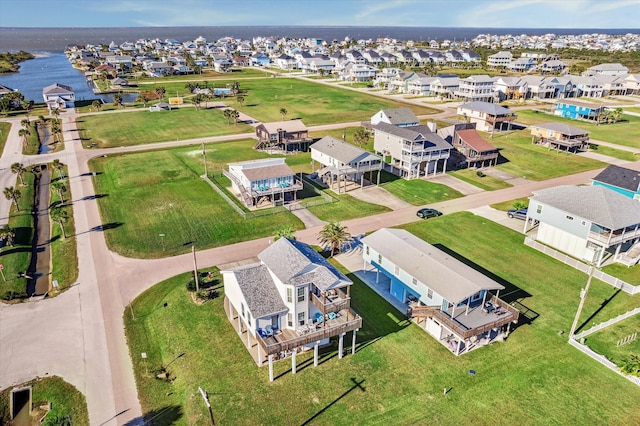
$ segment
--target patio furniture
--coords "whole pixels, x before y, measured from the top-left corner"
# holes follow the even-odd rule
[[[316,322],[319,323],[323,323],[324,321],[324,317],[321,313],[317,313],[316,316]]]
[[[327,314],[328,319],[331,320],[335,319],[337,318],[337,314],[335,312],[331,312]]]
[[[262,328],[258,328],[257,330],[259,335],[260,335],[260,337],[264,339],[264,338],[268,337],[266,332]]]
[[[266,335],[269,336],[273,336],[274,331],[271,325],[267,325],[265,328]]]

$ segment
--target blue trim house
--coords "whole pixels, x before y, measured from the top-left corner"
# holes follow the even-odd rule
[[[453,257],[404,230],[383,228],[361,239],[363,247],[364,270],[369,265],[376,269],[376,286],[391,297],[407,305],[407,315],[419,324],[431,335],[457,355],[491,342],[498,338],[502,339],[508,335],[510,323],[517,323],[519,312],[490,292],[505,289],[502,285]]]
[[[610,165],[599,174],[592,179],[592,185],[596,186],[600,185],[608,188],[627,197],[640,200],[640,171],[630,169],[614,165]]]
[[[568,118],[577,119],[590,120],[597,121],[600,116],[604,111],[605,107],[601,105],[585,102],[565,99],[558,102],[554,114],[560,116]]]

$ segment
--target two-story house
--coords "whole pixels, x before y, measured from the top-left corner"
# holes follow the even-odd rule
[[[640,200],[640,171],[635,170],[615,165],[610,165],[592,179],[592,185],[596,186],[599,185],[604,186],[627,197],[638,200]]]
[[[267,205],[272,206],[296,200],[297,191],[302,190],[303,186],[301,181],[295,177],[293,170],[285,162],[285,158],[272,158],[253,160],[228,164],[229,170],[222,173],[231,180],[233,190],[238,194],[248,207]]]
[[[362,327],[362,318],[350,308],[350,291],[352,282],[311,247],[298,241],[281,238],[271,244],[258,255],[259,261],[222,271],[225,296],[224,307],[229,319],[257,364],[261,367],[266,360],[269,366],[269,379],[273,381],[273,360],[292,358],[292,372],[296,373],[296,352],[314,349],[314,365],[318,366],[318,346],[328,345],[331,337],[338,337],[338,357],[343,358],[343,338],[347,332],[353,331],[352,354],[355,349],[356,332]]]
[[[458,105],[457,114],[465,121],[476,123],[476,128],[481,131],[492,132],[495,130],[503,131],[506,123],[506,130],[511,130],[511,122],[518,118],[512,110],[493,103],[478,101]]]
[[[563,149],[567,152],[573,151],[575,153],[579,150],[586,150],[589,146],[589,132],[579,128],[567,125],[562,123],[550,122],[551,123],[535,124],[530,126],[533,142],[539,144],[546,146],[553,149],[559,150]]]
[[[390,172],[407,179],[411,179],[438,174],[439,164],[441,163],[440,173],[445,173],[446,165],[452,146],[434,132],[436,130],[425,125],[421,125],[405,127],[401,127],[381,122],[372,126],[374,131],[374,151],[383,155],[384,160],[390,167]]]
[[[605,110],[605,106],[597,104],[574,100],[565,99],[558,102],[554,111],[554,115],[556,115],[568,118],[595,121],[599,121],[601,116]]]
[[[73,108],[75,103],[75,95],[73,89],[69,86],[58,83],[55,83],[44,88],[43,89],[43,99],[47,106],[49,113],[54,110],[69,108]]]
[[[476,168],[495,165],[499,157],[499,152],[497,148],[483,138],[474,128],[466,129],[456,130],[453,136],[453,146],[458,153],[462,156],[467,167],[476,167]]]
[[[341,182],[344,182],[345,192],[347,187],[347,181],[356,182],[360,181],[360,187],[364,186],[365,173],[369,172],[369,181],[373,183],[373,173],[377,171],[377,184],[379,184],[382,161],[380,157],[354,145],[330,136],[326,136],[311,145],[312,172],[317,174],[318,178],[325,182],[332,188],[335,181],[338,186],[338,193],[341,193]],[[316,172],[316,161],[321,166]]]
[[[506,67],[512,62],[513,56],[511,52],[505,51],[501,51],[494,54],[488,56],[487,61],[487,66],[490,68]]]
[[[405,230],[383,228],[362,239],[364,267],[375,267],[377,287],[407,306],[407,315],[419,323],[427,332],[457,355],[486,344],[497,338],[508,336],[510,324],[518,321],[519,311],[497,297],[503,286],[452,256],[431,245]]]
[[[419,120],[415,114],[410,108],[405,107],[403,108],[397,108],[381,110],[372,116],[370,121],[372,125],[376,125],[380,123],[392,124],[392,125],[400,127],[406,127],[419,125]]]
[[[458,88],[455,94],[455,96],[467,102],[479,101],[490,102],[494,97],[493,87],[495,79],[487,75],[473,75],[466,78],[460,79]]]
[[[266,123],[259,124],[256,128],[256,134],[258,141],[254,148],[259,149],[276,150],[286,152],[302,151],[306,152],[312,140],[308,134],[308,129],[300,119]]]
[[[630,266],[638,262],[640,258],[640,202],[600,185],[590,186],[573,186],[565,185],[536,191],[530,199],[525,224],[525,230],[537,221],[538,227],[535,239],[572,256],[593,263],[599,268],[604,261],[610,259]]]

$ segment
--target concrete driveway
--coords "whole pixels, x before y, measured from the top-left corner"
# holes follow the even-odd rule
[[[404,201],[396,197],[381,187],[373,185],[370,185],[363,188],[354,189],[349,191],[348,194],[360,200],[371,203],[385,206],[393,210],[397,210],[410,207],[414,207],[409,203]]]

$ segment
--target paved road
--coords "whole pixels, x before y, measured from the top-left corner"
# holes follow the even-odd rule
[[[124,308],[130,301],[155,283],[192,268],[191,253],[165,259],[143,260],[125,258],[109,251],[100,228],[101,222],[93,190],[92,178],[87,161],[97,155],[155,149],[246,138],[252,134],[152,144],[144,146],[84,151],[75,126],[73,113],[62,117],[66,149],[62,152],[37,156],[39,163],[58,158],[69,167],[70,185],[74,200],[73,210],[76,226],[80,270],[77,284],[58,297],[37,302],[0,306],[0,388],[23,382],[36,376],[59,375],[82,391],[87,399],[91,424],[108,425],[140,422],[141,410],[137,397],[132,367],[124,334],[122,316]],[[557,185],[587,183],[598,170],[540,182],[524,182],[518,186],[498,191],[480,193],[432,205],[445,213],[478,208],[485,205],[530,195],[531,191]],[[202,251],[197,253],[199,265],[221,265],[253,257],[269,245],[269,237]],[[344,222],[353,235],[418,220],[415,214],[416,207],[407,207],[379,215]],[[0,161],[0,185],[10,186],[15,184],[15,177],[9,170],[10,164],[17,161],[27,164],[33,160],[20,154],[20,141],[17,135],[20,120],[13,120],[15,124],[10,133],[4,155]],[[301,242],[316,243],[320,225],[296,233]],[[9,204],[0,199],[0,216],[6,219]],[[360,123],[344,123],[313,128],[319,130],[343,127]],[[40,335],[34,334],[33,330],[48,330]],[[633,166],[640,170],[640,161]]]

